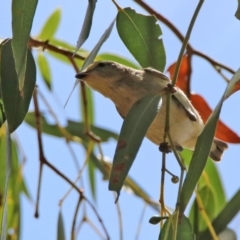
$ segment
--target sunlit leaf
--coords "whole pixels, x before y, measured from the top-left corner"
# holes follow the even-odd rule
[[[35,86],[36,78],[36,69],[34,60],[32,54],[30,50],[28,50],[26,70],[25,79],[25,84],[22,90],[19,90],[18,79],[15,68],[15,64],[13,56],[11,44],[11,40],[2,45],[0,65],[1,73],[1,85],[2,97],[4,105],[5,114],[8,122],[9,127],[9,131],[12,132],[21,124],[28,110],[33,91]]]
[[[12,0],[12,30],[13,34],[12,45],[14,59],[17,79],[18,80],[19,90],[22,91],[24,86],[24,83],[26,79],[25,75],[27,66],[27,58],[29,54],[27,50],[27,46],[29,37],[36,8],[38,0]]]
[[[38,37],[39,38],[42,40],[48,40],[52,38],[55,34],[59,26],[61,18],[61,9],[58,8],[52,13],[46,21]]]
[[[131,167],[139,149],[141,145],[143,139],[148,129],[158,112],[160,108],[162,103],[160,95],[150,95],[142,98],[135,102],[124,120],[121,130],[118,142],[115,152],[110,178],[109,185],[109,190],[116,191],[119,196],[124,181]]]
[[[181,222],[175,224],[176,221],[178,221],[177,216],[178,215],[174,214],[165,222],[159,236],[159,240],[174,240],[172,239],[179,240],[195,240],[194,233],[193,235],[192,227],[188,218],[184,216],[182,217]],[[174,230],[177,231],[176,239],[174,236]],[[177,229],[174,228],[176,227]]]
[[[157,23],[157,20],[155,16],[148,16],[141,14],[137,13],[132,9],[130,8],[120,9],[117,16],[117,27],[118,33],[121,39],[125,45],[131,53],[143,68],[152,67],[160,71],[164,71],[166,60],[165,51],[162,39],[158,39],[162,34],[160,27]]]
[[[95,9],[95,7],[97,0],[88,0],[88,5],[84,21],[79,37],[77,42],[76,51],[79,49],[86,40],[88,37],[91,29],[92,23],[93,14]]]
[[[46,84],[49,90],[51,90],[52,85],[51,74],[51,68],[50,70],[49,64],[46,57],[44,56],[42,52],[40,52],[37,56],[37,60],[40,72],[44,81]]]

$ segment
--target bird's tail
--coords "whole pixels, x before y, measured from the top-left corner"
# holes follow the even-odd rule
[[[225,149],[229,148],[228,147],[228,145],[224,142],[218,139],[214,138],[210,154],[210,157],[215,161],[220,161],[223,153]]]

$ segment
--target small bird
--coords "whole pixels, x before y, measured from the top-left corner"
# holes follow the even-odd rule
[[[163,73],[152,68],[147,68],[139,70],[131,68],[115,62],[109,61],[98,61],[87,67],[84,71],[77,74],[75,78],[82,80],[90,87],[113,101],[119,114],[124,118],[128,113],[131,108],[136,101],[145,96],[161,93],[162,99],[162,105],[157,115],[147,131],[146,136],[149,140],[158,145],[163,142],[165,120],[167,91],[169,91],[169,86],[171,86],[171,80],[165,75]],[[204,127],[204,124],[199,114],[182,90],[174,86],[170,108],[170,133],[174,144],[177,150],[181,150],[184,148],[194,150],[197,139]],[[220,161],[222,155],[225,149],[228,147],[226,143],[215,138],[214,138],[209,156],[216,161]]]

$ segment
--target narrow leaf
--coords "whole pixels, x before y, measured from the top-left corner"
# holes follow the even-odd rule
[[[96,175],[95,166],[91,160],[92,159],[89,159],[88,164],[88,174],[90,185],[92,195],[94,200],[96,201]]]
[[[11,39],[4,44],[2,46],[0,64],[1,92],[4,105],[5,114],[8,122],[9,127],[9,131],[12,132],[21,124],[28,110],[33,91],[35,86],[36,78],[36,69],[34,60],[32,54],[30,50],[28,50],[26,70],[25,79],[26,85],[24,85],[23,89],[19,91],[17,72],[16,74],[15,65],[11,44]]]
[[[239,82],[240,78],[240,68],[234,75],[228,85],[225,91],[223,96],[220,100],[218,104],[208,120],[202,132],[199,136],[196,145],[194,153],[185,179],[183,185],[182,190],[180,196],[180,212],[182,213],[184,212],[189,201],[192,195],[197,183],[206,164],[207,160],[211,147],[216,128],[220,113],[222,105],[224,100],[232,94],[234,89],[235,84]]]
[[[60,209],[58,217],[57,232],[57,240],[64,240],[66,239],[65,234],[65,230],[64,226],[63,217],[61,211]]]
[[[110,35],[111,32],[115,22],[115,18],[112,23],[110,25],[106,30],[94,48],[90,53],[89,55],[84,62],[82,66],[81,71],[82,71],[89,65],[93,62],[99,51],[102,45]],[[66,106],[67,103],[72,93],[79,82],[79,78],[78,80],[77,78],[74,84],[73,88],[64,106]]]
[[[162,34],[160,27],[157,23],[157,20],[155,16],[144,16],[146,15],[136,13],[132,8],[126,8],[119,11],[117,17],[117,27],[118,33],[123,42],[128,49],[135,58],[143,68],[152,67],[160,71],[164,71],[166,60],[165,51],[162,39],[158,39]]]
[[[150,95],[142,98],[135,102],[124,120],[121,130],[117,146],[115,152],[110,178],[109,185],[109,190],[116,191],[119,196],[124,181],[129,171],[134,160],[141,145],[143,139],[148,129],[158,112],[162,104],[162,100],[160,95]]]
[[[24,86],[26,66],[27,64],[27,46],[29,37],[36,8],[38,1],[36,0],[12,0],[12,30],[13,34],[12,45],[16,71],[18,79],[19,90],[22,91]]]
[[[51,90],[52,86],[51,71],[50,66],[49,68],[49,64],[46,57],[44,56],[42,52],[40,52],[37,57],[37,60],[40,72],[44,81],[46,84],[49,90]]]
[[[61,9],[58,8],[52,13],[46,21],[38,37],[39,38],[42,40],[48,40],[54,37],[55,34],[59,26],[61,18]]]
[[[81,71],[82,71],[93,62],[99,51],[102,45],[108,38],[109,37],[114,25],[115,21],[115,18],[110,25],[105,31],[104,34],[103,34],[98,42],[90,53],[89,55],[84,62],[82,66]]]
[[[97,0],[88,0],[88,5],[85,17],[83,24],[82,29],[81,31],[78,39],[76,48],[75,53],[77,52],[77,51],[82,45],[88,37],[91,29],[92,23],[93,14],[95,9],[95,7]]]

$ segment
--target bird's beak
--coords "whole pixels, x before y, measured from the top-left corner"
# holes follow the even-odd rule
[[[76,74],[75,78],[84,80],[84,79],[87,75],[87,74],[83,72],[79,72],[81,73]]]

